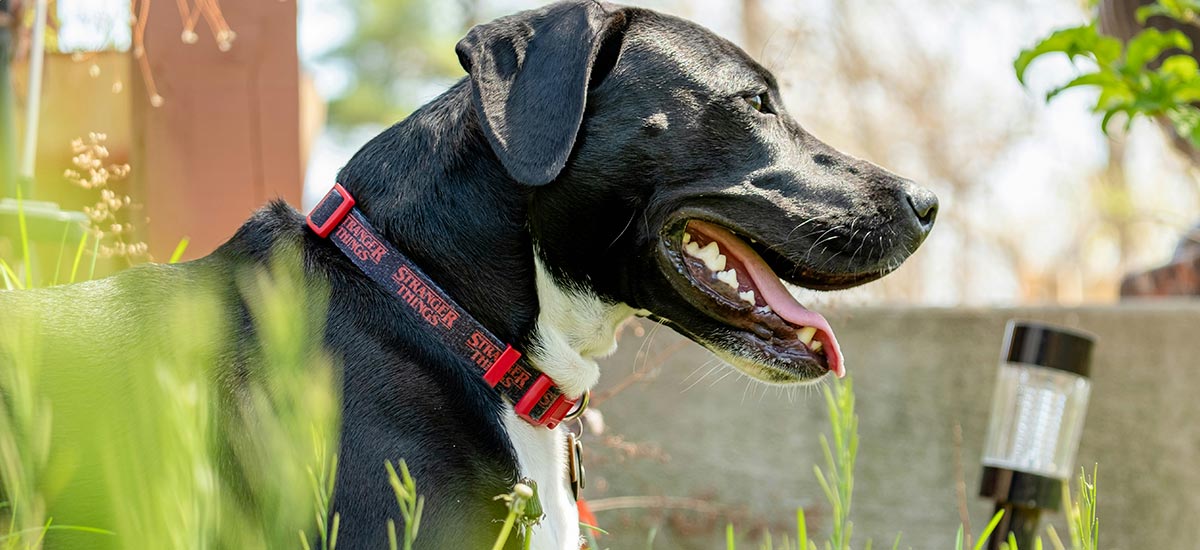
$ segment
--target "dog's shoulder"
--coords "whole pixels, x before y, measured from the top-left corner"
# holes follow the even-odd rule
[[[210,257],[210,263],[225,263],[242,264],[249,263],[264,264],[284,249],[298,251],[305,238],[305,227],[304,216],[284,201],[276,199],[259,209],[223,244]]]

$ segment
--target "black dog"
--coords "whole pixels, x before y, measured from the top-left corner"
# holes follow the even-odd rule
[[[577,0],[526,12],[475,27],[456,47],[467,78],[364,146],[338,177],[381,236],[413,260],[472,316],[516,348],[572,398],[586,392],[599,378],[595,359],[613,351],[615,327],[632,314],[664,322],[755,378],[774,383],[804,383],[843,370],[840,351],[828,323],[794,299],[801,289],[837,290],[877,279],[896,267],[917,248],[933,225],[938,203],[932,193],[869,163],[845,156],[807,134],[784,110],[773,77],[739,49],[695,24],[645,10]],[[387,460],[406,459],[428,500],[417,546],[438,549],[491,547],[505,510],[493,497],[508,492],[521,477],[538,481],[545,518],[534,530],[534,549],[578,549],[579,528],[565,477],[563,432],[526,424],[467,360],[441,346],[411,309],[371,280],[328,240],[315,236],[294,209],[278,202],[259,212],[212,256],[183,266],[135,268],[93,289],[113,297],[129,287],[183,285],[190,269],[224,273],[264,263],[281,244],[300,248],[306,276],[331,288],[325,345],[342,366],[343,402],[339,477],[333,507],[341,514],[340,547],[356,549],[385,547],[387,519],[403,523],[380,467]],[[36,293],[39,308],[48,312],[63,295],[53,290]],[[240,339],[254,332],[249,324],[239,327]]]

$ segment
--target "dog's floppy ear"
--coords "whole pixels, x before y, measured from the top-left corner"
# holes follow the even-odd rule
[[[572,149],[582,120],[589,84],[611,69],[619,49],[619,41],[625,28],[624,11],[593,1],[553,4],[538,10],[524,12],[474,27],[456,46],[456,52],[463,67],[470,75],[474,105],[491,146],[509,174],[516,180],[527,185],[543,185],[555,179],[565,164]]]

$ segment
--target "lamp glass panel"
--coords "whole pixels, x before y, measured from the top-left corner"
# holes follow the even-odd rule
[[[1066,480],[1072,475],[1090,392],[1090,382],[1087,378],[1065,371],[1021,363],[1001,362],[983,457],[983,465],[1036,474]]]

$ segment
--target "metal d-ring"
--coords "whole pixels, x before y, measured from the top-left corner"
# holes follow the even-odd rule
[[[584,412],[588,407],[590,399],[591,392],[590,390],[586,390],[573,409],[563,417],[563,422],[574,420],[581,417]]]

